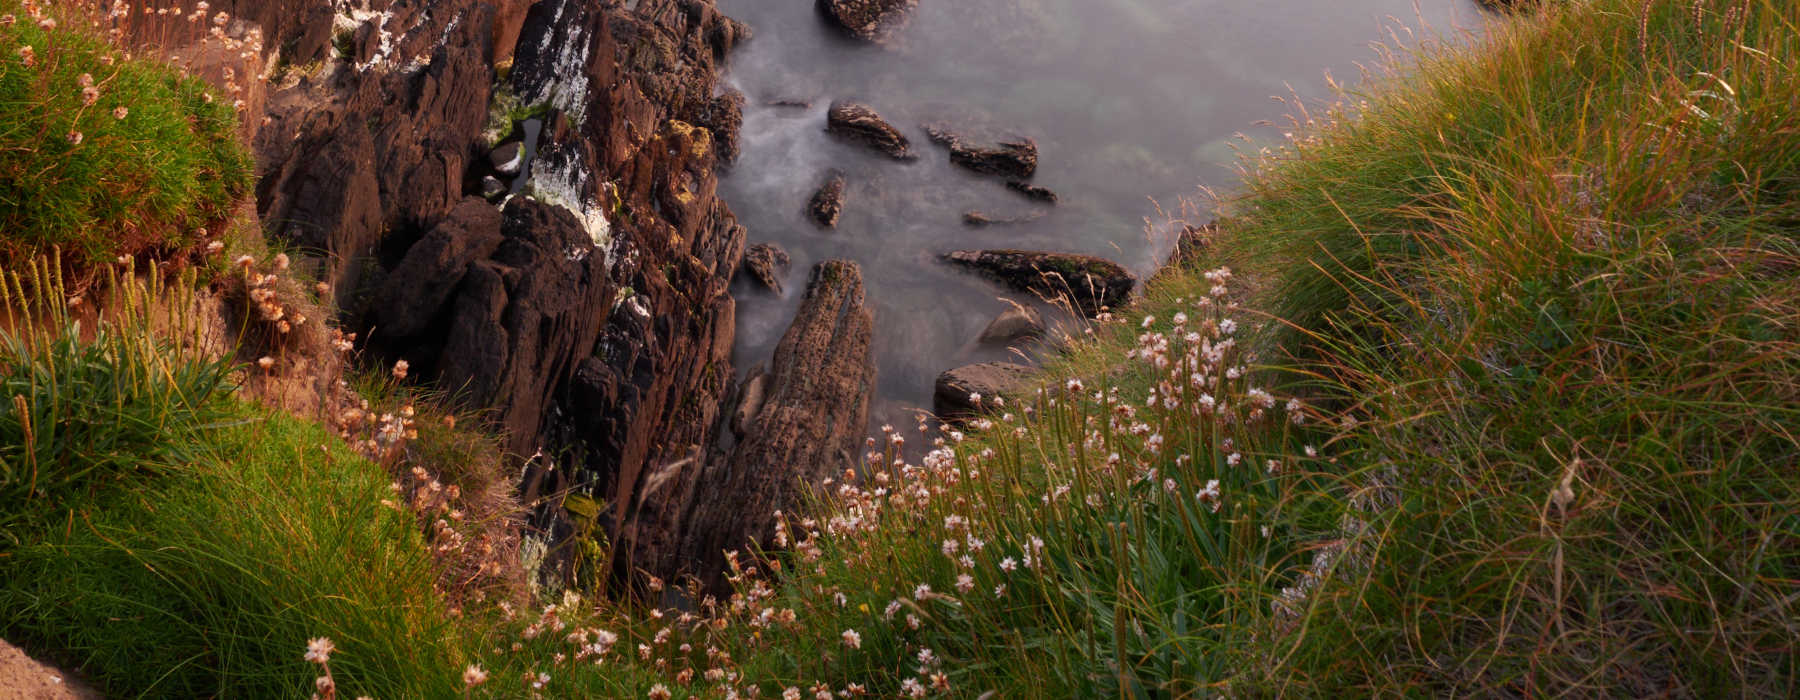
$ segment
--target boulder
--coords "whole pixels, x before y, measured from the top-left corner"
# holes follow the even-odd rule
[[[935,383],[933,396],[934,410],[940,418],[949,419],[966,418],[980,413],[982,408],[972,399],[972,395],[979,395],[984,406],[994,397],[1015,393],[1028,387],[1036,370],[1029,366],[1004,362],[987,362],[960,367],[946,371],[939,375]]]
[[[767,395],[769,376],[764,368],[758,366],[752,370],[749,376],[741,383],[737,398],[737,404],[732,416],[730,427],[735,435],[741,438],[752,428]]]
[[[952,264],[969,268],[1014,289],[1030,292],[1048,300],[1066,299],[1074,309],[1091,316],[1106,308],[1116,308],[1127,302],[1136,283],[1136,278],[1116,263],[1092,256],[1024,250],[964,250],[944,254],[941,258]]]
[[[797,316],[776,347],[760,405],[739,418],[745,434],[728,456],[715,462],[703,477],[708,489],[705,498],[695,500],[689,522],[695,524],[686,545],[693,573],[715,593],[728,591],[724,566],[726,550],[748,551],[751,544],[774,550],[775,511],[795,512],[804,502],[806,489],[857,465],[867,427],[868,411],[875,380],[872,315],[865,305],[861,270],[855,263],[832,259],[815,266]]]
[[[833,170],[827,176],[826,180],[811,197],[807,207],[807,215],[820,225],[829,228],[835,227],[841,213],[845,197],[846,181],[843,173]]]
[[[998,315],[980,334],[978,341],[984,344],[1003,345],[1022,339],[1040,337],[1045,333],[1045,327],[1039,315],[1035,310],[1022,306],[1014,306]]]
[[[1019,180],[1011,180],[1006,183],[1008,188],[1032,200],[1053,204],[1059,201],[1058,195],[1053,191],[1047,188],[1035,185]]]
[[[873,108],[860,103],[839,101],[832,104],[828,111],[827,131],[852,141],[862,143],[892,158],[906,160],[915,157],[909,152],[910,142],[905,135],[879,115]]]
[[[523,143],[519,141],[509,141],[497,147],[489,153],[488,158],[489,162],[495,171],[503,175],[512,176],[519,174],[523,166],[524,152]]]
[[[778,245],[765,243],[752,245],[745,251],[743,267],[755,280],[779,295],[783,293],[782,279],[785,275],[790,264],[790,258],[787,252]]]
[[[885,42],[897,31],[905,26],[910,16],[910,12],[917,4],[917,0],[818,0],[817,5],[819,11],[835,26],[850,36],[868,42]]]

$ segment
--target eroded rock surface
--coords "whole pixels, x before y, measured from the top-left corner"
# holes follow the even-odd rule
[[[783,280],[791,261],[787,252],[777,244],[754,244],[747,249],[744,258],[744,269],[754,279],[777,294],[783,294]]]
[[[884,119],[871,107],[860,103],[839,101],[831,104],[827,116],[827,130],[846,139],[864,144],[892,158],[903,160],[914,158],[910,150],[910,141],[900,130]]]
[[[1032,200],[1052,204],[1059,202],[1059,196],[1053,191],[1048,188],[1019,180],[1011,180],[1006,183],[1008,188]]]
[[[833,24],[851,36],[865,41],[883,42],[889,39],[908,22],[911,10],[916,7],[918,0],[818,0],[817,5],[820,12]]]
[[[710,491],[693,503],[689,521],[707,526],[685,528],[695,535],[686,541],[683,563],[715,592],[724,589],[724,551],[747,551],[750,542],[774,549],[774,511],[794,512],[801,502],[803,484],[813,485],[856,465],[864,438],[875,373],[872,345],[873,317],[864,303],[863,277],[856,263],[832,259],[814,267],[800,310],[777,346],[759,403],[739,419],[744,435],[729,456],[715,461],[703,479]]]
[[[807,208],[808,215],[820,225],[829,228],[835,227],[841,214],[845,199],[846,179],[842,172],[834,170],[827,174],[825,181],[810,199]]]
[[[1136,283],[1136,278],[1118,264],[1097,257],[1073,254],[1004,249],[955,251],[941,256],[949,263],[971,269],[1014,289],[1031,292],[1049,300],[1066,299],[1072,307],[1087,315],[1097,314],[1104,308],[1117,308],[1127,302]]]

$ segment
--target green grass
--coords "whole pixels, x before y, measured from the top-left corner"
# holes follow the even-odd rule
[[[223,220],[252,182],[252,161],[238,134],[239,119],[227,98],[217,98],[202,80],[182,77],[173,67],[153,60],[128,58],[81,22],[77,14],[52,7],[46,14],[60,23],[46,32],[27,16],[17,0],[0,0],[0,15],[14,15],[16,23],[0,27],[0,232],[0,262],[16,264],[59,245],[78,270],[123,254],[169,256],[199,241],[197,230]],[[85,105],[82,75],[89,78],[98,95],[92,105]],[[19,52],[30,46],[34,64],[28,66]]]
[[[691,613],[547,592],[530,610],[473,600],[454,615],[437,592],[421,524],[380,506],[389,476],[310,426],[225,403],[222,417],[193,420],[191,451],[118,441],[164,469],[107,468],[105,480],[74,479],[50,518],[34,503],[27,538],[0,554],[0,632],[87,665],[118,693],[303,694],[314,670],[298,658],[309,636],[337,639],[333,669],[348,694],[451,696],[465,662],[492,673],[477,694],[511,697],[535,680],[549,697],[642,697],[656,683],[678,695],[827,690],[1013,697],[1345,695],[1793,695],[1800,684],[1800,438],[1800,8],[1787,3],[1596,0],[1523,13],[1468,46],[1431,45],[1394,58],[1392,72],[1297,130],[1298,140],[1247,164],[1243,194],[1222,203],[1228,221],[1193,269],[1166,270],[1134,307],[1099,325],[1045,370],[1043,392],[1011,397],[965,435],[948,434],[921,465],[895,461],[903,442],[933,439],[902,425],[860,476],[826,486],[804,512],[787,514],[787,553],[739,557],[738,593],[723,601],[690,593]],[[480,448],[446,442],[431,460]]]

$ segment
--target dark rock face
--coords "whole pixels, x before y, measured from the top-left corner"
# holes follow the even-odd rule
[[[907,23],[910,11],[917,5],[917,0],[818,0],[817,8],[830,22],[849,35],[864,41],[884,42]]]
[[[1050,189],[1018,180],[1007,181],[1008,188],[1032,200],[1053,204],[1059,201],[1058,195]]]
[[[782,279],[786,273],[790,264],[790,258],[787,252],[776,244],[757,244],[749,247],[744,256],[744,270],[760,283],[779,295],[783,293]]]
[[[1000,314],[985,327],[977,340],[984,344],[1002,345],[1025,339],[1039,337],[1045,333],[1045,327],[1038,313],[1028,307],[1014,307]]]
[[[741,419],[744,436],[729,456],[708,466],[706,497],[692,503],[691,523],[705,523],[686,544],[686,564],[713,592],[724,590],[724,551],[746,549],[750,542],[774,549],[774,511],[793,512],[803,494],[799,482],[813,485],[856,465],[863,440],[875,373],[872,348],[873,318],[864,304],[862,276],[856,264],[835,259],[815,266],[801,308],[777,347],[760,403]]]
[[[970,396],[978,394],[985,405],[994,397],[1017,392],[1027,387],[1036,370],[1028,366],[1003,362],[990,362],[964,366],[947,371],[939,375],[934,385],[934,411],[942,418],[950,419],[965,418],[979,413],[981,408]]]
[[[615,505],[602,519],[612,529],[617,571],[670,574],[686,550],[687,527],[714,527],[684,516],[701,474],[730,385],[736,310],[727,288],[743,257],[745,232],[718,197],[716,169],[734,155],[743,98],[716,90],[726,54],[750,32],[706,0],[639,0],[627,4],[568,0],[449,0],[373,3],[382,14],[353,31],[351,59],[334,59],[330,45],[336,4],[327,0],[227,0],[214,5],[262,25],[272,54],[279,46],[292,64],[335,61],[322,80],[296,75],[268,96],[267,123],[257,134],[259,212],[274,236],[300,245],[336,292],[342,318],[365,333],[375,357],[407,357],[422,376],[492,412],[509,451],[522,456],[545,450],[522,486],[526,500],[571,488]],[[500,211],[467,197],[482,193],[489,153],[481,132],[490,104],[495,59],[512,54],[511,88],[526,103],[550,108],[520,192]],[[568,531],[552,503],[537,523],[554,535]]]
[[[566,209],[526,198],[513,198],[504,210],[500,242],[490,257],[469,265],[449,311],[448,332],[436,366],[439,383],[447,387],[464,387],[476,403],[498,407],[501,425],[528,426],[541,424],[552,402],[554,388],[573,372],[577,362],[587,355],[601,329],[591,319],[595,308],[604,308],[606,268],[582,222]]]
[[[420,334],[431,320],[437,318],[473,263],[488,258],[504,241],[500,211],[483,200],[471,198],[464,200],[423,238],[412,246],[403,260],[385,279],[380,294],[384,301],[371,310],[380,335],[411,337]]]
[[[1050,300],[1066,298],[1074,308],[1088,315],[1098,314],[1103,308],[1116,308],[1128,302],[1137,279],[1116,263],[1090,256],[1022,250],[953,251],[942,256],[945,261],[975,270],[988,277],[1020,291],[1028,291]]]
[[[822,226],[829,228],[835,227],[841,213],[845,199],[846,181],[843,173],[834,170],[827,174],[827,178],[811,198],[807,206],[807,213],[816,222]]]
[[[865,144],[890,157],[901,160],[912,159],[909,139],[895,127],[884,119],[872,108],[863,104],[851,102],[833,102],[828,111],[828,131],[850,140]]]

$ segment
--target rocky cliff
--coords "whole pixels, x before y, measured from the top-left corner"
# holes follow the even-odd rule
[[[652,499],[673,478],[694,492],[702,464],[713,447],[723,400],[731,392],[735,307],[726,289],[743,256],[746,233],[717,195],[716,170],[733,156],[742,98],[719,89],[726,54],[749,30],[718,12],[712,0],[501,0],[372,0],[357,10],[324,0],[217,3],[264,28],[272,70],[266,112],[254,139],[259,162],[258,206],[270,234],[304,251],[330,287],[344,323],[359,329],[371,357],[401,360],[473,406],[490,408],[511,452],[532,458],[521,487],[527,499],[581,491],[611,505],[601,518],[618,532],[628,530],[614,567],[621,574],[641,570],[667,577],[693,567],[685,555],[632,556],[637,540],[655,541],[668,552],[692,552],[696,534],[619,527],[666,506]],[[524,162],[490,163],[495,138],[523,142]],[[557,532],[559,508],[544,508],[540,523]],[[689,527],[659,515],[656,527]],[[514,181],[495,189],[497,171]]]

